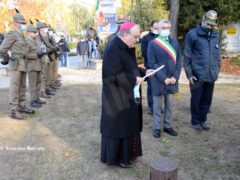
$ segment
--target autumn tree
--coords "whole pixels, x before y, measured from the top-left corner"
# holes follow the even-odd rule
[[[163,19],[167,18],[168,14],[168,13],[164,4],[164,0],[133,0],[133,18],[132,20],[137,23],[140,24],[142,30],[144,31],[148,30],[150,23],[152,20],[156,20]],[[129,0],[122,0],[122,4],[120,8],[117,9],[117,13],[125,15],[127,18],[130,14],[131,10],[131,1]]]
[[[27,22],[29,22],[30,18],[33,21],[35,21],[35,19],[38,19],[46,21],[47,17],[42,15],[42,11],[47,7],[47,5],[46,1],[42,0],[37,0],[39,1],[33,0],[19,0],[19,9],[20,11],[24,16]]]
[[[7,0],[3,0],[1,5],[0,8],[0,34],[1,32],[3,33],[7,31],[8,30],[13,27],[13,23],[12,23],[13,21],[12,16],[15,12],[15,10],[10,10],[7,5]]]
[[[238,0],[207,0],[209,1],[201,0],[180,0],[179,3],[179,13],[177,26],[178,30],[178,38],[182,43],[187,32],[197,24],[201,22],[204,13],[211,9],[217,11],[218,13],[218,20],[219,24],[218,27],[220,31],[227,25],[230,23],[237,21],[240,19],[240,1]],[[165,0],[166,4],[166,6],[169,10],[171,0]],[[171,17],[171,13],[170,11],[170,15]]]
[[[93,11],[90,11],[81,5],[82,4],[76,3],[74,3],[69,6],[69,7],[71,14],[71,18],[73,30],[73,32],[81,32],[83,30],[88,28],[93,25],[94,13]]]

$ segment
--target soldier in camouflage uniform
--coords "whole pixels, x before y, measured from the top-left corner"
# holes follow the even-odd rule
[[[54,47],[50,44],[49,40],[47,37],[47,25],[42,22],[37,22],[36,27],[38,31],[38,34],[37,39],[39,39],[41,43],[41,50],[42,48],[43,52],[46,52],[46,56],[45,54],[41,59],[42,66],[41,79],[41,92],[40,96],[44,98],[50,98],[50,95],[54,95],[55,93],[49,89],[49,71],[50,59],[54,51]]]
[[[23,33],[26,29],[26,22],[24,18],[20,13],[16,13],[13,17],[14,29],[6,33],[4,40],[0,47],[0,52],[3,58],[2,64],[9,64],[10,80],[9,98],[10,110],[10,117],[14,119],[23,119],[27,118],[27,114],[32,114],[36,111],[26,108],[26,100],[26,60],[25,58],[29,48]],[[8,51],[10,52],[8,55]]]
[[[50,82],[50,87],[53,91],[59,88],[59,87],[56,83],[57,78],[58,74],[58,64],[59,56],[60,52],[59,51],[60,49],[54,37],[56,35],[54,30],[49,24],[48,29],[48,35],[49,41],[52,45],[54,48],[54,52],[52,58],[53,59],[52,64],[50,67],[50,71],[49,71],[51,75],[49,76],[51,77]]]
[[[46,53],[41,50],[41,42],[36,38],[37,36],[37,29],[33,26],[35,25],[31,24],[27,26],[28,38],[26,39],[29,46],[29,50],[26,56],[27,62],[27,68],[29,84],[30,93],[31,105],[33,107],[40,107],[43,105],[41,104],[46,104],[46,102],[41,100],[40,100],[41,80],[41,59]]]

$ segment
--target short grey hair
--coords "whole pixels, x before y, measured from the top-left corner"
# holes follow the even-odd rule
[[[171,27],[171,22],[168,20],[161,20],[158,22],[158,26],[160,30],[163,24],[165,24],[165,23],[170,25]]]
[[[120,37],[123,37],[125,33],[126,34],[130,34],[130,30],[132,29],[130,29],[123,31],[119,31],[117,35]]]

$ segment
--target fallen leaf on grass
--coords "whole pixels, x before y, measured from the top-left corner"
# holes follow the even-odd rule
[[[71,157],[75,155],[75,152],[71,151],[67,152],[65,152],[64,157],[67,158]]]

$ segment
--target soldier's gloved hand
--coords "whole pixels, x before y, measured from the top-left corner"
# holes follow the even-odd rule
[[[46,53],[42,52],[44,51],[39,51],[37,54],[38,58],[42,58]]]
[[[54,50],[55,51],[59,51],[61,49],[59,47],[55,47]]]
[[[54,50],[54,48],[50,49],[48,52],[47,50],[47,54],[51,54],[49,55],[53,54]]]
[[[4,60],[2,61],[1,62],[2,65],[6,65],[10,62],[5,60]]]

